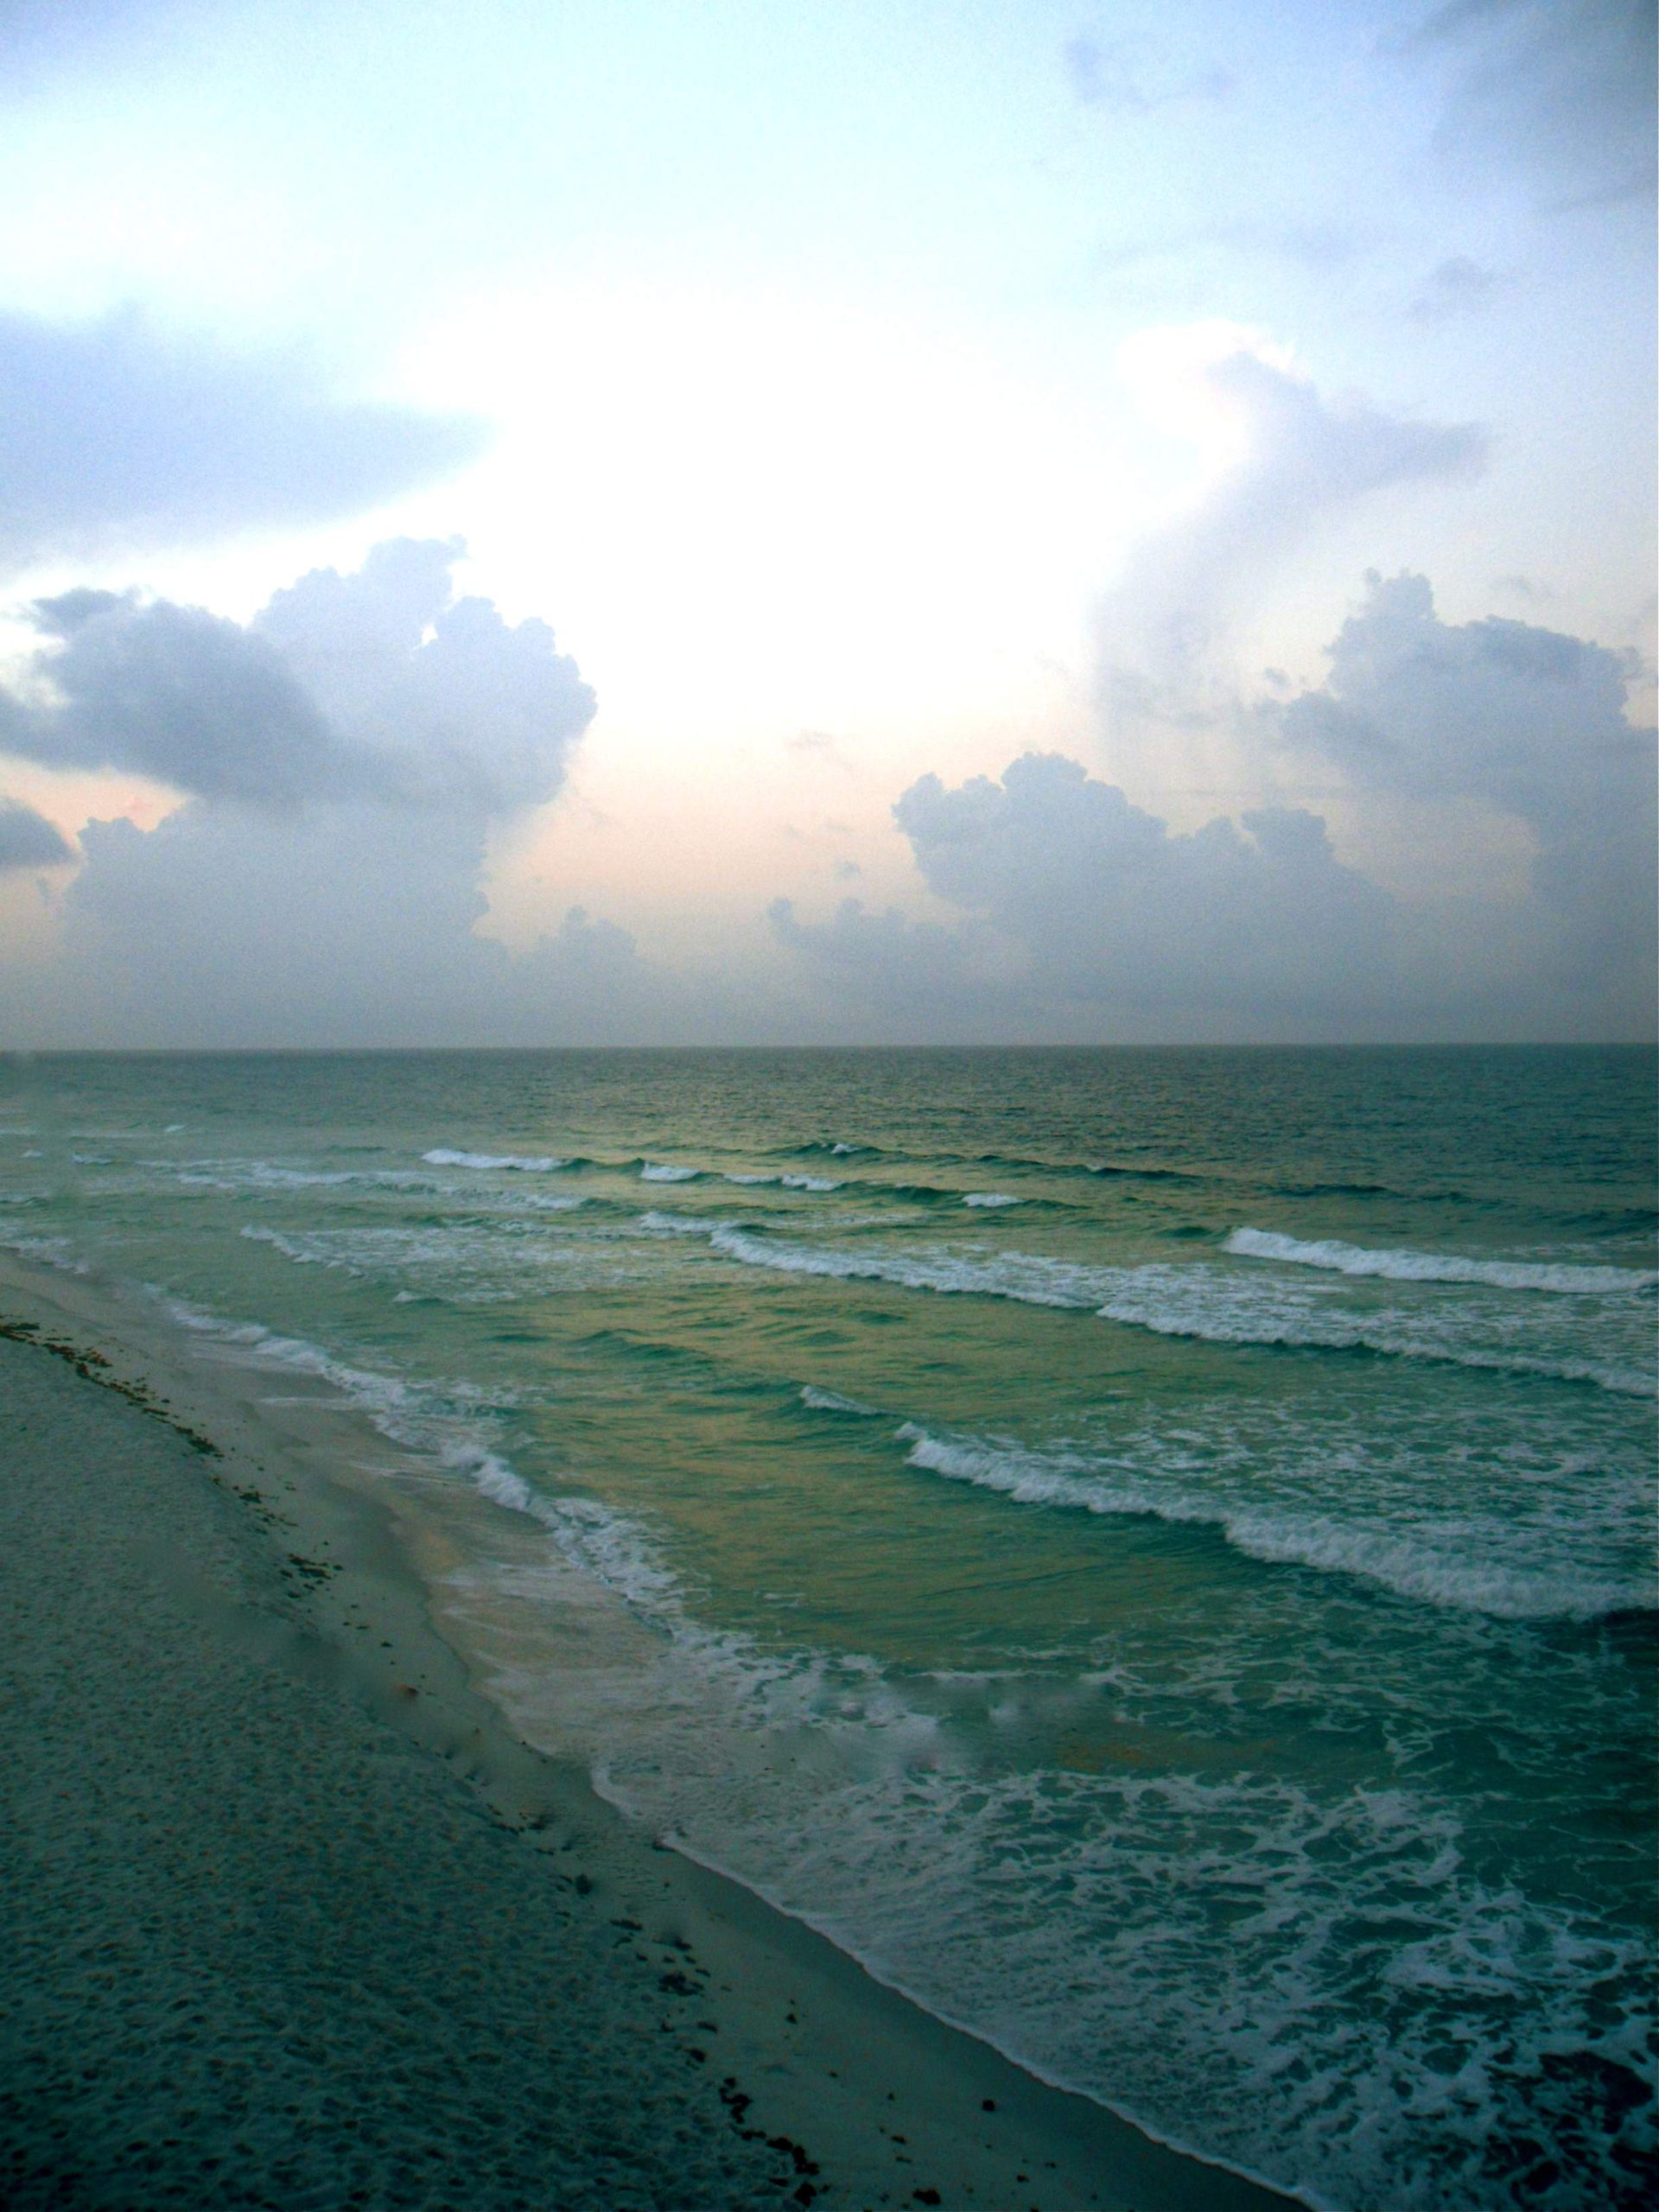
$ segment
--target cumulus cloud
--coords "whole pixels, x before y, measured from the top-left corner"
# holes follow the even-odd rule
[[[61,866],[74,858],[74,849],[50,822],[22,802],[0,797],[0,872]]]
[[[146,832],[126,820],[89,824],[82,836],[86,862],[61,901],[61,940],[55,962],[37,977],[14,977],[10,1014],[16,1027],[54,1042],[73,1008],[73,1041],[219,1046],[472,1043],[538,1044],[565,1039],[639,1042],[660,1028],[664,991],[626,932],[574,908],[539,944],[517,957],[476,930],[487,908],[480,885],[484,854],[479,824],[447,809],[400,810],[354,801],[284,814],[197,802]]]
[[[1172,1014],[1249,1007],[1256,1018],[1317,1017],[1370,1003],[1378,978],[1389,974],[1392,900],[1334,859],[1321,818],[1300,810],[1262,809],[1180,836],[1068,758],[1031,754],[1014,762],[998,782],[978,777],[951,791],[929,775],[906,790],[893,810],[928,887],[1023,950],[1027,982],[1048,995]]]
[[[1487,442],[1478,426],[1414,421],[1389,414],[1359,397],[1334,401],[1254,334],[1221,324],[1145,333],[1123,350],[1124,370],[1155,421],[1220,450],[1222,463],[1201,503],[1141,542],[1101,613],[1103,671],[1106,698],[1120,709],[1148,710],[1167,692],[1189,692],[1247,593],[1258,592],[1326,518],[1391,487],[1469,477],[1483,467]]]
[[[1287,703],[1281,721],[1287,741],[1338,765],[1359,792],[1399,793],[1419,800],[1475,799],[1526,824],[1536,842],[1532,886],[1548,931],[1548,980],[1562,988],[1593,992],[1638,1023],[1652,995],[1655,953],[1656,734],[1633,728],[1625,716],[1625,686],[1637,671],[1631,655],[1519,620],[1491,617],[1459,626],[1440,620],[1427,579],[1406,573],[1388,580],[1371,575],[1366,597],[1332,643],[1328,683]]]
[[[1407,903],[1337,855],[1321,817],[1298,807],[1260,807],[1183,834],[1071,759],[1035,753],[954,787],[925,775],[903,793],[893,810],[926,891],[955,917],[945,925],[846,902],[825,922],[804,921],[787,901],[771,912],[777,937],[843,1003],[910,1011],[923,1033],[1168,1038],[1611,1037],[1648,1033],[1656,989],[1656,765],[1654,733],[1632,729],[1623,708],[1630,659],[1594,643],[1497,617],[1455,626],[1440,622],[1424,579],[1373,578],[1332,647],[1325,685],[1256,702],[1250,725],[1261,747],[1343,777],[1351,815],[1383,800],[1486,809],[1526,825],[1535,853],[1522,893],[1471,897],[1456,880]]]
[[[976,973],[971,942],[955,931],[914,920],[893,906],[874,912],[855,897],[842,899],[827,922],[802,921],[791,898],[779,898],[769,906],[766,916],[777,943],[811,969],[844,1011],[849,1007],[865,1019],[899,1014],[927,1026],[942,1010],[958,1018],[978,998],[984,998],[989,977]],[[993,994],[988,1002],[995,1018],[1001,1011]]]
[[[124,819],[89,823],[81,836],[82,866],[59,898],[56,954],[32,975],[14,974],[5,1009],[12,1031],[59,1041],[221,1044],[542,1040],[560,1034],[647,1038],[664,1014],[664,988],[625,932],[579,910],[522,957],[479,933],[492,823],[556,795],[596,702],[543,621],[508,624],[488,600],[455,597],[452,575],[461,543],[393,540],[375,548],[355,573],[316,569],[274,597],[249,624],[136,594],[79,589],[34,605],[41,643],[0,696],[0,747],[60,769],[115,768],[159,779],[188,797],[152,830]],[[0,811],[0,836],[15,838],[22,859],[60,861],[35,830]]]
[[[454,597],[451,571],[463,548],[459,541],[391,540],[374,548],[357,573],[315,570],[276,596],[245,627],[201,608],[85,588],[34,602],[31,613],[43,642],[0,697],[0,747],[54,767],[109,768],[143,773],[200,798],[270,804],[370,798],[415,805],[441,803],[474,815],[498,812],[546,799],[560,786],[569,749],[593,717],[594,697],[540,620],[509,626],[488,600]]]
[[[250,527],[316,522],[359,512],[461,467],[482,450],[481,426],[384,402],[345,399],[302,361],[289,356],[233,354],[203,339],[162,334],[134,309],[68,327],[14,312],[0,312],[0,573],[106,550],[213,538]]]

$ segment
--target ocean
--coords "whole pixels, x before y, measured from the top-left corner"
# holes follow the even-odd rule
[[[70,1055],[0,1062],[0,1238],[22,1255],[140,1293],[162,1326],[276,1397],[296,1377],[355,1408],[437,1515],[448,1492],[493,1500],[503,1539],[432,1548],[433,1596],[524,1732],[587,1764],[602,1793],[648,1828],[808,1922],[923,2005],[1162,2137],[1340,2210],[1524,2205],[1562,2212],[1649,2202],[1659,2169],[1654,2103],[1656,1058],[1637,1048]]]

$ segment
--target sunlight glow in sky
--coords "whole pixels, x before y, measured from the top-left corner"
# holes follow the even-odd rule
[[[445,1038],[1628,1034],[1644,1027],[1652,982],[1647,861],[1597,842],[1644,835],[1654,639],[1651,0],[1418,0],[780,4],[416,0],[0,0],[0,1020],[22,1041],[279,1041],[285,869],[340,870],[338,923],[384,987],[319,1001],[321,1039]],[[447,586],[429,560],[264,617],[272,594],[401,537],[451,544]],[[271,898],[269,930],[204,987],[200,950],[230,891]],[[430,869],[430,943],[388,931],[397,869]],[[1273,948],[1325,930],[1332,971],[1311,996]],[[1027,753],[1077,763],[1085,798],[1003,775]],[[87,589],[140,596],[46,619],[31,604]],[[258,730],[276,767],[226,766]],[[1090,796],[1113,786],[1156,834]],[[1242,969],[1205,945],[1254,944]]]

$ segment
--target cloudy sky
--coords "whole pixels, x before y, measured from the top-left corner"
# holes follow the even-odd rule
[[[1618,1038],[1647,1033],[1654,993],[1654,0],[0,0],[0,1042],[56,1045]]]

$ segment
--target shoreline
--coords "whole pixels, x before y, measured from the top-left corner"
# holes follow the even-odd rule
[[[584,1770],[524,1743],[443,1628],[433,1590],[456,1535],[413,1485],[386,1483],[384,1442],[318,1378],[302,1378],[279,1404],[260,1406],[205,1346],[168,1343],[136,1298],[4,1255],[0,1270],[6,1362],[50,1362],[73,1392],[99,1392],[124,1421],[168,1438],[178,1502],[232,1518],[252,1599],[203,1594],[182,1564],[149,1559],[148,1570],[226,1647],[253,1653],[271,1680],[328,1697],[418,1753],[502,1834],[510,1880],[576,1919],[575,1942],[626,1949],[635,1986],[621,2009],[632,2041],[652,2038],[653,2081],[701,2118],[702,2140],[737,2161],[717,2194],[616,2197],[686,2212],[721,2212],[748,2164],[766,2201],[881,2207],[923,2203],[1135,2212],[1282,2207],[1300,2202],[1157,2139],[1096,2101],[1054,2086],[868,1974],[850,1955],[742,1883],[647,1836],[595,1793]],[[461,1518],[516,1518],[471,1492],[444,1501]],[[59,1406],[60,1452],[73,1450],[64,1402]],[[213,1388],[215,1366],[243,1388]],[[108,1493],[109,1469],[86,1471]],[[118,2203],[109,2196],[45,2202]]]

